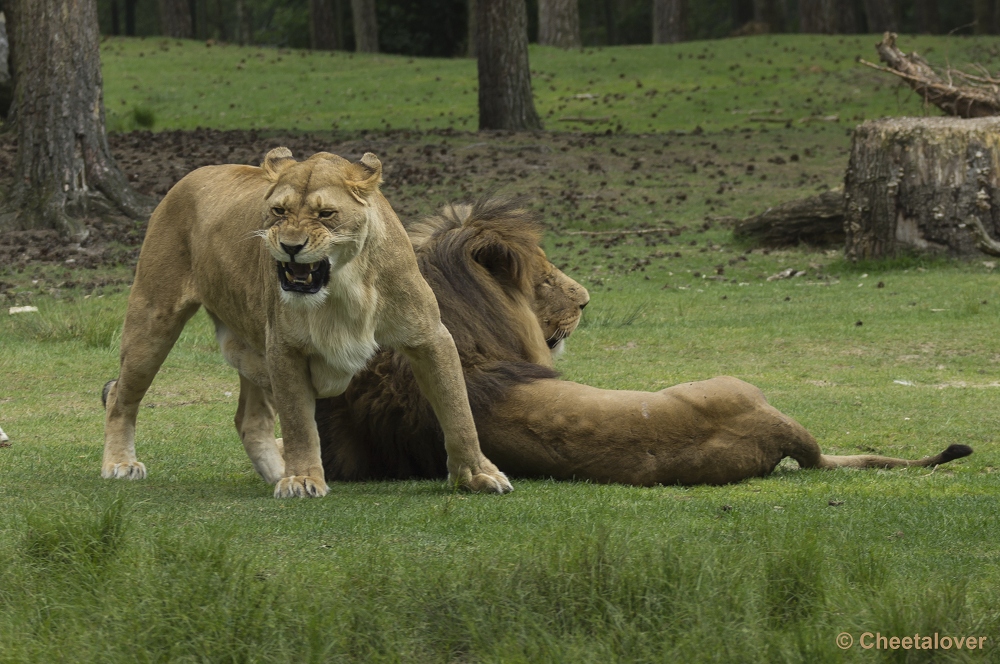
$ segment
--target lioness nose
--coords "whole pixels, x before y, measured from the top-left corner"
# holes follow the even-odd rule
[[[305,244],[293,245],[287,245],[283,243],[279,243],[282,248],[288,255],[291,260],[295,260],[294,259],[295,254],[299,252],[304,248]]]
[[[579,307],[582,311],[589,303],[589,300],[580,304]]]

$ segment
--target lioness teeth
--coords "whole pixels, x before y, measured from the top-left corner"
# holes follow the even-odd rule
[[[285,273],[286,279],[289,281],[294,281],[294,276],[291,271],[286,270]]]
[[[306,283],[306,284],[311,285],[313,281],[313,277],[311,273],[307,276]]]

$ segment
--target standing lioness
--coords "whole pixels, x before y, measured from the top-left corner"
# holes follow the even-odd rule
[[[231,165],[205,167],[192,172],[171,189],[151,217],[136,270],[122,334],[119,378],[107,385],[103,477],[144,478],[147,470],[134,453],[135,420],[139,404],[186,322],[203,305],[214,321],[222,353],[240,374],[240,398],[235,424],[254,466],[264,479],[275,484],[275,496],[322,496],[327,493],[314,414],[316,398],[340,395],[381,344],[400,349],[406,356],[444,431],[450,481],[474,491],[510,492],[509,480],[481,452],[454,342],[442,323],[433,293],[419,273],[411,245],[395,213],[380,192],[381,162],[369,152],[357,164],[324,152],[297,163],[285,147],[271,150],[260,167]],[[274,437],[275,411],[282,421],[283,451]]]

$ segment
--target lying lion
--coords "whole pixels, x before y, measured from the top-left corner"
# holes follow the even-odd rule
[[[803,427],[768,404],[758,388],[729,376],[674,386],[658,392],[604,390],[556,378],[551,359],[577,325],[589,297],[585,289],[553,266],[539,247],[540,227],[528,212],[509,202],[489,201],[454,208],[409,229],[421,271],[438,297],[442,318],[456,341],[483,450],[502,468],[515,475],[644,485],[667,484],[725,484],[768,474],[788,455],[805,468],[884,468],[937,465],[973,453],[969,446],[952,445],[939,455],[914,461],[872,455],[824,456],[815,440]],[[445,469],[440,430],[426,401],[418,394],[410,365],[397,352],[381,350],[340,396],[317,402],[317,416],[326,476],[333,480],[352,480],[443,476]]]
[[[172,188],[151,216],[130,295],[122,336],[120,375],[105,387],[106,418],[103,477],[145,478],[146,467],[137,460],[133,443],[138,405],[186,322],[203,305],[213,320],[222,353],[241,375],[236,427],[257,471],[275,486],[275,496],[324,496],[327,491],[314,412],[316,398],[340,395],[380,347],[392,347],[407,358],[413,389],[426,397],[429,418],[440,424],[450,480],[473,491],[510,492],[508,480],[481,452],[453,339],[442,324],[433,293],[420,274],[407,234],[379,189],[382,167],[375,155],[367,152],[357,164],[324,152],[297,163],[285,147],[270,151],[259,168],[239,165],[210,166],[193,171]],[[280,445],[274,437],[275,415],[280,417],[284,438]]]

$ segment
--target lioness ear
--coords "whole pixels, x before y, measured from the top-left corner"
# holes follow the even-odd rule
[[[272,181],[276,181],[283,170],[294,161],[291,151],[286,147],[278,147],[269,151],[266,155],[261,165],[266,177]]]
[[[366,204],[366,199],[377,190],[382,181],[382,165],[376,155],[367,151],[357,163],[350,165],[350,173],[346,183],[353,196],[362,204]]]
[[[473,260],[483,266],[500,283],[524,290],[527,286],[524,282],[528,276],[525,261],[521,253],[507,243],[497,234],[493,232],[483,232],[471,244],[471,253]]]

